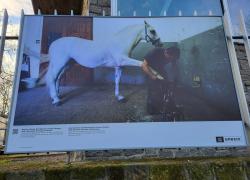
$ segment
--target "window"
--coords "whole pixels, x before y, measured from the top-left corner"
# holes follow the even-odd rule
[[[125,16],[148,16],[150,12],[152,16],[176,16],[180,15],[185,16],[191,16],[196,15],[200,16],[217,15],[221,16],[222,14],[220,0],[184,0],[186,1],[180,0],[125,0],[127,1],[121,0],[113,0],[112,2],[113,6],[115,4],[116,9],[113,9],[116,15]]]

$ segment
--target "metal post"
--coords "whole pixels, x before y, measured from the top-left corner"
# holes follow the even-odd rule
[[[178,12],[178,16],[182,16],[182,11],[180,9]]]
[[[38,9],[38,15],[41,15],[41,11],[42,10]]]
[[[163,16],[166,16],[167,14],[166,10],[164,10]]]
[[[4,127],[4,131],[3,142],[3,146],[5,146],[6,142],[5,143],[5,139],[7,132],[6,133],[7,129],[5,128]]]
[[[81,161],[85,161],[86,158],[85,151],[81,151]]]
[[[151,14],[152,14],[150,10],[149,11],[148,15],[151,16]]]
[[[6,34],[8,21],[8,14],[6,9],[4,9],[4,13],[2,27],[1,37],[0,46],[0,74],[1,72],[2,63],[4,51],[5,41]]]
[[[0,128],[0,132],[4,132],[5,135],[6,129],[6,128]],[[3,146],[4,144],[4,134],[3,136]]]
[[[1,37],[0,48],[0,75],[1,73],[2,63],[3,59],[4,49],[6,36],[8,21],[8,14],[6,9],[4,9],[4,13],[2,27]],[[5,127],[4,129],[3,142],[3,146],[5,145],[6,129]],[[5,126],[6,128],[6,123]]]
[[[71,162],[71,156],[70,152],[67,152],[67,164],[70,164]]]
[[[244,15],[242,10],[240,10],[240,30],[243,37],[244,44],[246,53],[249,66],[250,66],[250,41],[249,43],[248,35],[245,23]]]
[[[17,96],[16,96],[18,89],[19,82],[17,80],[17,75],[20,69],[21,63],[22,62],[20,56],[21,58],[21,45],[23,32],[24,22],[24,10],[22,10],[21,13],[20,27],[19,32],[18,48],[17,49],[16,60],[15,71],[16,73],[14,77],[13,87],[12,89],[11,104],[15,104],[13,103],[17,101],[16,100]],[[6,144],[8,143],[8,135],[10,127],[10,122],[13,122],[14,114],[14,109],[12,108],[10,108],[8,123],[5,139]],[[5,152],[6,150],[6,146],[5,147]]]
[[[198,14],[196,10],[194,10],[193,16],[197,16]]]
[[[111,0],[111,16],[117,16],[117,0]]]
[[[213,14],[212,10],[209,10],[208,15],[210,16],[214,15]]]
[[[229,9],[228,5],[227,0],[222,0],[223,4],[223,9],[224,7],[223,12],[224,10],[224,16],[223,17],[227,18],[225,19],[227,23],[227,27],[228,29],[231,33],[231,35],[233,35],[233,31],[231,18],[229,14]]]
[[[0,123],[4,125],[4,128],[0,128],[0,131],[3,131],[4,132],[3,136],[3,140],[2,145],[4,148],[5,144],[6,131],[7,129],[6,130],[7,124],[7,119],[3,120],[5,121],[0,121]]]
[[[250,120],[249,111],[245,95],[242,81],[239,68],[238,62],[235,50],[235,48],[232,37],[232,30],[230,26],[230,22],[228,18],[229,16],[228,11],[226,8],[225,11],[223,18],[224,23],[225,27],[225,31],[227,39],[227,44],[229,51],[230,61],[236,88],[236,91],[239,103],[241,115],[243,120],[247,125],[249,128],[250,126]]]

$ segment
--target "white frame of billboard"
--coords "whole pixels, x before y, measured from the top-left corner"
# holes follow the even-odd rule
[[[106,126],[113,126],[110,128],[114,128],[118,127],[118,132],[125,128],[122,126],[131,126],[133,133],[137,133],[138,124],[146,129],[144,135],[150,131],[152,131],[152,126],[156,127],[155,132],[161,135],[165,133],[166,129],[161,129],[157,132],[158,129],[167,124],[167,130],[172,132],[177,130],[183,132],[184,128],[188,128],[191,133],[182,136],[188,138],[188,136],[193,135],[193,132],[202,132],[204,133],[203,129],[213,129],[215,132],[218,125],[223,128],[218,129],[217,133],[222,131],[224,133],[215,136],[212,131],[208,132],[208,136],[213,135],[213,139],[218,136],[229,137],[233,136],[227,136],[227,132],[234,130],[236,126],[241,132],[241,143],[237,144],[229,144],[232,142],[229,142],[226,144],[215,143],[212,145],[208,143],[203,145],[199,144],[194,144],[197,142],[189,141],[190,145],[184,144],[188,141],[183,141],[184,145],[173,145],[176,143],[171,139],[172,135],[178,135],[176,134],[170,134],[171,137],[164,136],[164,138],[169,138],[168,141],[171,141],[172,145],[157,146],[153,145],[156,142],[151,142],[151,145],[132,145],[128,146],[124,145],[115,146],[115,147],[110,146],[108,147],[104,145],[106,147],[83,147],[85,146],[78,147],[79,143],[72,145],[71,143],[70,147],[75,147],[77,148],[63,148],[59,149],[53,148],[29,150],[28,151],[26,146],[22,147],[24,150],[8,150],[9,144],[10,136],[12,129],[9,129],[13,126],[16,103],[18,94],[18,86],[20,78],[20,70],[21,72],[20,63],[21,63],[20,58],[23,31],[24,25],[24,21],[25,17],[30,16],[38,16],[36,15],[25,15],[22,11],[21,23],[20,27],[18,48],[17,61],[15,69],[14,86],[13,90],[10,114],[8,125],[5,153],[24,153],[62,151],[62,152],[69,151],[92,150],[122,149],[131,149],[154,148],[192,148],[231,147],[245,147],[248,145],[248,141],[245,129],[243,122],[245,118],[249,117],[246,113],[245,103],[241,104],[240,99],[244,93],[243,87],[237,61],[234,57],[235,53],[231,56],[228,48],[228,55],[230,60],[231,68],[233,75],[234,82],[236,91],[242,117],[242,121],[204,121],[172,122],[167,122],[161,123],[156,122],[152,123],[128,123],[112,123],[83,124],[71,124],[49,125],[24,125],[28,128],[37,128],[35,127],[43,128],[47,128],[55,126],[55,128],[59,126],[66,126],[66,129],[71,127],[82,126],[88,127],[95,126],[106,128]],[[95,18],[125,18],[123,17],[92,17]],[[199,133],[198,133],[196,138],[199,140],[201,137]],[[230,48],[230,45],[227,40],[227,47]],[[166,145],[166,141],[162,139],[160,143],[164,142]],[[21,126],[17,126],[19,129],[24,128]],[[137,17],[140,18],[150,18],[148,17]],[[165,18],[163,17],[152,17],[155,18]],[[128,141],[129,141],[134,137],[130,137]],[[120,139],[115,143],[120,143]],[[139,140],[144,140],[145,137],[142,138]],[[202,130],[198,129],[203,126]],[[104,140],[100,139],[99,143]],[[212,137],[207,137],[206,138],[211,139]],[[180,135],[178,138],[183,138]],[[190,139],[195,138],[193,137],[189,137]],[[48,15],[53,17],[55,15]],[[137,18],[136,16],[131,18]],[[224,28],[224,34],[225,32],[225,26]],[[222,17],[220,16],[214,16],[217,17]],[[235,83],[238,81],[238,84]],[[112,134],[113,137],[115,134]],[[63,129],[64,127],[60,127]],[[83,137],[79,137],[80,139]]]

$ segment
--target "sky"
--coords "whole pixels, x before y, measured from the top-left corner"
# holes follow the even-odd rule
[[[31,0],[0,0],[0,8],[1,10],[5,8],[8,10],[9,15],[14,16],[20,16],[20,13],[21,9],[24,9],[25,13],[28,14],[33,14],[33,10]]]
[[[21,15],[21,9],[23,9],[26,15],[27,14],[34,14],[33,11],[31,0],[0,0],[0,10],[7,9],[10,20],[11,22],[16,24],[19,23],[20,13]]]
[[[21,11],[23,9],[26,15],[27,14],[34,14],[33,12],[33,8],[31,2],[31,0],[0,0],[0,13],[1,17],[3,14],[3,10],[6,8],[9,16],[8,22],[9,24],[7,30],[7,35],[18,35]],[[17,43],[16,41],[6,41],[5,46],[4,56],[3,63],[3,67],[6,71],[10,72],[14,72],[14,67]],[[0,24],[0,28],[1,30],[2,23]]]

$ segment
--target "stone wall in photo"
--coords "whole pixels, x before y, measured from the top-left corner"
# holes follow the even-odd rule
[[[110,16],[111,12],[111,0],[90,0],[90,5],[89,10],[90,8],[89,12],[90,16],[101,16],[103,15],[103,11],[105,12],[105,16]]]

